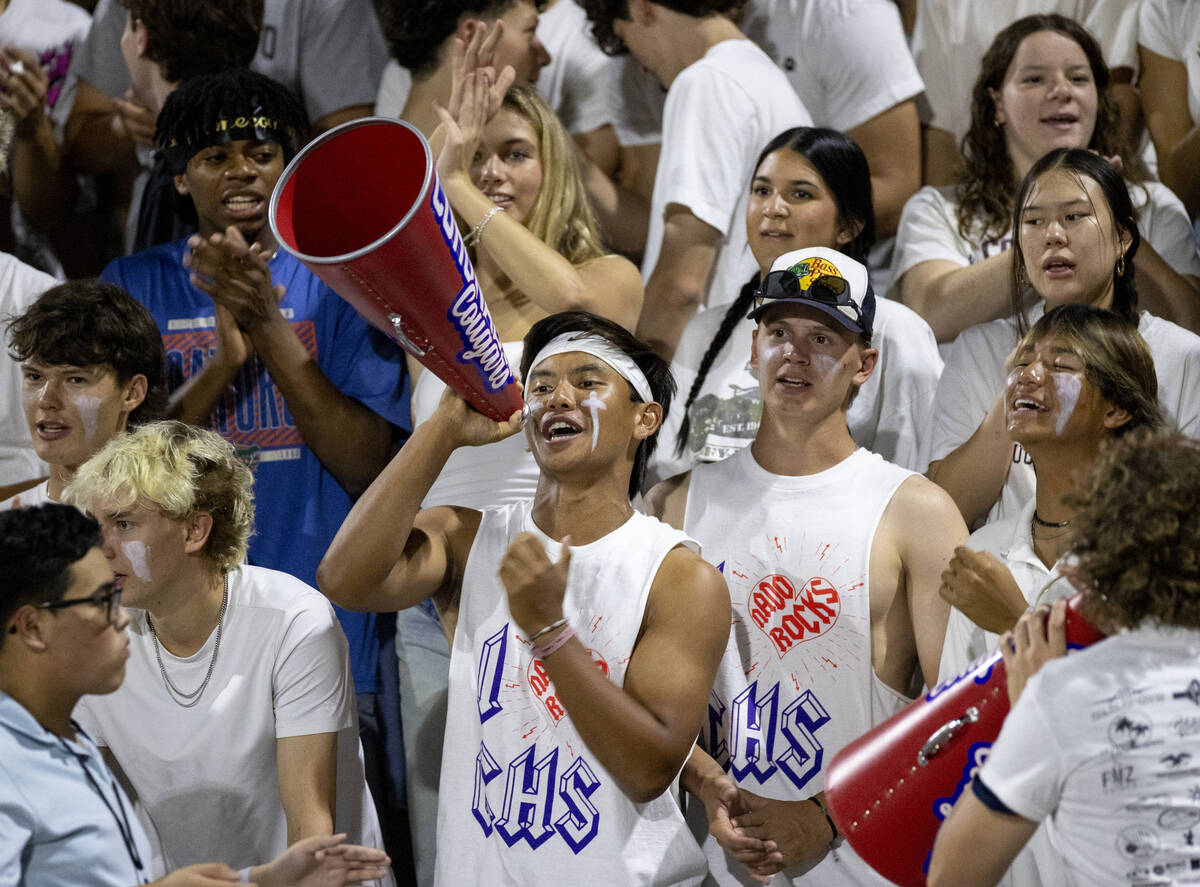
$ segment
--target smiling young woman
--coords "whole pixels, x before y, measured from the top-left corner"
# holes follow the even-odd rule
[[[1034,163],[1019,188],[1015,205],[1018,233],[1009,261],[1011,317],[975,326],[963,332],[950,354],[934,402],[930,477],[952,494],[969,524],[988,514],[989,521],[1017,514],[1034,495],[1034,469],[1026,450],[1010,441],[1004,426],[1003,384],[1006,358],[1029,324],[1021,305],[1027,285],[1040,298],[1031,315],[1072,303],[1107,309],[1135,324],[1149,347],[1158,373],[1159,401],[1166,415],[1190,436],[1200,430],[1200,388],[1194,381],[1200,371],[1200,337],[1139,308],[1140,288],[1134,288],[1135,258],[1143,246],[1128,189],[1118,172],[1098,154],[1080,149],[1057,149]]]
[[[973,93],[971,128],[963,141],[964,173],[958,185],[944,188],[923,187],[906,205],[898,233],[892,269],[896,295],[928,320],[940,342],[950,342],[968,326],[1006,315],[1009,308],[1007,260],[999,257],[1012,246],[1012,201],[1019,183],[1039,157],[1056,148],[1086,148],[1108,158],[1136,182],[1133,158],[1114,140],[1117,127],[1116,107],[1106,94],[1109,76],[1100,48],[1089,32],[1073,20],[1059,15],[1031,15],[1000,31],[985,55]],[[1200,328],[1200,263],[1192,239],[1190,221],[1179,199],[1159,182],[1140,182],[1133,191],[1144,245],[1138,256],[1143,302],[1159,315],[1194,330]]]

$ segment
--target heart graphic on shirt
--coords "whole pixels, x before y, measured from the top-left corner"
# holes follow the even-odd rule
[[[530,663],[527,670],[527,686],[544,708],[555,726],[566,717],[566,712],[559,698],[542,660],[535,658]],[[605,677],[609,677],[609,665],[601,654],[589,648],[587,651],[598,668]]]
[[[770,574],[758,580],[746,600],[746,610],[750,619],[770,640],[780,659],[796,645],[823,635],[836,624],[841,610],[840,594],[832,583],[821,577],[811,577],[797,591],[795,582],[783,574]]]

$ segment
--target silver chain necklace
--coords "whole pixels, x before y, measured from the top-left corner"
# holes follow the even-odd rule
[[[227,573],[224,578],[224,589],[222,603],[219,613],[213,652],[206,675],[197,689],[189,693],[182,690],[175,686],[167,674],[161,654],[161,648],[149,612],[146,613],[148,626],[151,634],[158,666],[162,677],[173,701],[182,707],[189,708],[195,706],[199,701],[212,676],[218,657],[223,627],[223,619],[226,612],[229,595],[229,578]]]

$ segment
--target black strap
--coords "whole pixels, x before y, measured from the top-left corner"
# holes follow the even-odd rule
[[[136,876],[143,878],[139,883],[146,884],[150,883],[142,876],[143,868],[143,861],[136,845],[127,812],[124,806],[119,788],[113,783],[113,792],[116,803],[114,807],[88,768],[86,758],[70,747],[62,737],[57,737],[63,748],[77,760],[87,780],[109,811],[118,829],[130,860],[134,867]],[[72,728],[79,734],[90,739],[85,731],[72,719]]]

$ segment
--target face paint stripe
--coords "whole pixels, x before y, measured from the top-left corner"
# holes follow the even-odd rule
[[[589,410],[593,426],[591,450],[594,452],[598,444],[599,422],[598,418],[600,410],[606,410],[606,405],[600,400],[595,391],[591,391],[586,399],[580,404]]]

